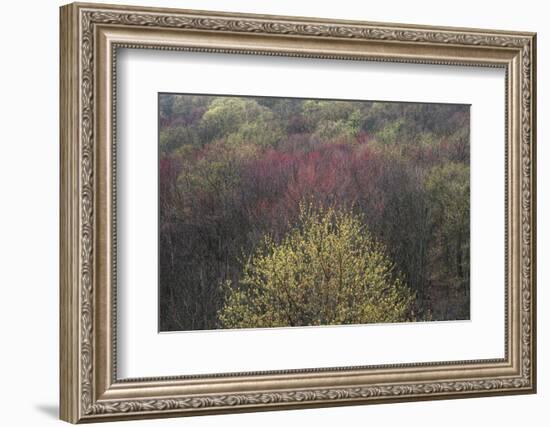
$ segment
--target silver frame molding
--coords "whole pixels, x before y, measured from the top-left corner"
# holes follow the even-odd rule
[[[76,3],[61,7],[60,66],[61,211],[60,222],[60,418],[71,423],[221,413],[529,393],[536,392],[536,209],[535,130],[536,35],[532,33],[361,22]],[[116,358],[116,62],[118,48],[153,49],[307,57],[335,59],[498,67],[506,70],[506,174],[503,178],[506,186],[506,260],[505,355],[503,359],[281,371],[160,378],[117,379]]]

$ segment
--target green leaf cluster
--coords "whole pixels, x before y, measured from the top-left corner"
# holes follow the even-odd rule
[[[312,204],[301,203],[298,224],[279,242],[268,236],[252,256],[246,261],[241,281],[235,286],[227,282],[225,304],[217,315],[223,328],[247,328],[390,322],[410,321],[414,295],[403,283],[394,270],[394,265],[385,253],[385,248],[372,237],[359,217],[347,210],[317,207]]]

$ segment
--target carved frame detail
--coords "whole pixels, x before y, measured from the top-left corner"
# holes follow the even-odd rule
[[[61,11],[62,29],[61,117],[62,135],[62,170],[61,231],[62,247],[61,312],[61,417],[69,422],[112,420],[111,419],[224,412],[231,410],[273,409],[449,397],[472,396],[500,393],[527,393],[535,391],[535,178],[535,34],[347,22],[332,22],[299,18],[272,17],[80,4],[63,6]],[[341,58],[362,60],[367,59],[422,63],[472,64],[506,66],[510,80],[517,81],[518,111],[513,104],[508,116],[518,115],[518,150],[521,164],[519,176],[512,176],[512,184],[518,186],[520,205],[516,225],[520,230],[521,240],[513,243],[519,247],[520,289],[512,289],[519,297],[517,305],[509,304],[509,310],[519,310],[516,320],[519,340],[517,368],[513,375],[479,376],[472,375],[450,380],[411,381],[400,380],[398,367],[388,383],[347,386],[315,387],[307,383],[297,388],[173,396],[108,397],[97,389],[98,350],[95,330],[98,319],[95,294],[99,284],[95,277],[97,258],[97,166],[95,157],[97,148],[97,32],[103,27],[136,28],[151,31],[188,31],[291,38],[295,41],[324,39],[330,44],[338,40],[393,43],[411,47],[411,55],[356,57],[344,51]],[[413,45],[433,49],[448,46],[460,53],[472,48],[503,52],[511,56],[506,65],[502,61],[457,57],[426,58],[423,54],[415,56]],[[341,56],[333,53],[253,49],[220,48],[195,48],[195,50],[336,58]],[[182,49],[177,46],[159,43],[148,46],[130,41],[125,46],[172,49]],[[113,362],[111,387],[116,386],[116,362]],[[437,364],[453,368],[457,363]],[[112,113],[112,125],[116,125],[116,116]],[[171,380],[158,379],[164,383]]]

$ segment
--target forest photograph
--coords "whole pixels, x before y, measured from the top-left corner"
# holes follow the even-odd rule
[[[470,105],[453,104],[158,93],[159,152],[158,184],[159,196],[159,328],[160,332],[223,329],[290,327],[463,320],[470,319]]]

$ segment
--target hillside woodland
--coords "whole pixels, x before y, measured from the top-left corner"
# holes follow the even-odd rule
[[[466,319],[470,318],[469,106],[465,105],[319,100],[284,98],[159,94],[159,247],[160,331],[269,327]]]

